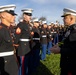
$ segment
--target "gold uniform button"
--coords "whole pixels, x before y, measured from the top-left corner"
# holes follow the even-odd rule
[[[26,45],[25,43],[24,45]]]
[[[7,41],[10,42],[10,40]]]

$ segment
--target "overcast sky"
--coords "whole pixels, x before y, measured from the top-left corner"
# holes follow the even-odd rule
[[[32,8],[34,10],[33,13],[33,17],[37,17],[40,18],[42,16],[46,17],[48,22],[55,22],[57,20],[61,22],[59,23],[63,23],[61,16],[63,13],[63,9],[66,8],[70,8],[76,10],[76,0],[0,0],[0,6],[5,5],[11,4],[15,4],[16,6],[16,7],[15,11],[18,15],[16,19],[16,21],[18,17],[22,14],[21,10],[25,8]]]

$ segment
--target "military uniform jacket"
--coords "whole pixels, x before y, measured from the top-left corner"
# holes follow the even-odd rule
[[[52,32],[51,29],[47,29],[47,36],[48,42],[52,41],[53,35],[51,32]]]
[[[8,27],[6,25],[2,24],[0,26],[0,52],[4,52],[13,51],[14,49],[11,36],[9,30],[7,29]]]
[[[35,49],[40,49],[40,33],[39,28],[37,28],[33,27],[32,32],[33,30],[34,34],[32,38],[33,39],[32,48]]]
[[[57,29],[55,27],[53,30],[53,38],[56,38],[57,33]]]
[[[15,33],[15,38],[16,36],[15,43],[15,44],[19,44],[17,54],[19,56],[23,56],[29,53],[30,51],[30,41],[26,41],[26,40],[30,40],[30,31],[28,23],[25,21],[21,22],[17,25],[17,29],[19,27],[21,31],[21,33],[19,34]]]
[[[62,47],[61,48],[61,53],[60,51],[61,55],[61,60],[60,64],[61,68],[65,68],[71,70],[75,70],[76,68],[76,24],[74,24],[70,26],[65,34],[64,43]]]
[[[8,28],[5,24],[0,24],[0,75],[18,75],[18,68],[15,56],[14,55],[14,49],[11,36],[10,32]]]
[[[47,44],[47,30],[44,28],[42,28],[40,34],[41,43],[43,44]]]

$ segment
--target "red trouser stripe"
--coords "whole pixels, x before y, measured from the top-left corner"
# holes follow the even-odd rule
[[[71,71],[70,73],[69,71],[68,75],[72,75]]]
[[[22,56],[22,75],[24,75],[24,56]]]

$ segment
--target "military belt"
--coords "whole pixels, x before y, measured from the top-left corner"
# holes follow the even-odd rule
[[[57,32],[52,32],[55,33]]]
[[[40,40],[40,38],[33,38],[33,40]]]
[[[0,57],[8,56],[13,55],[14,55],[14,51],[11,51],[7,52],[2,52],[0,53]]]
[[[20,39],[20,41],[27,41],[27,42],[31,40],[29,39]]]
[[[52,31],[51,33],[53,33]]]
[[[46,37],[46,35],[42,35],[42,37]]]

